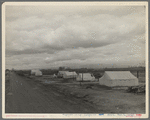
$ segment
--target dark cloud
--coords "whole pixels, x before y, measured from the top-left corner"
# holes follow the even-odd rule
[[[6,48],[6,55],[10,56],[12,55],[16,55],[31,54],[37,54],[44,53],[53,54],[57,52],[57,51],[64,50],[64,49],[65,48],[52,46],[46,45],[42,46],[41,48],[33,49],[18,50],[7,50]]]
[[[6,50],[6,55],[16,55],[29,54],[36,54],[46,52],[44,51],[32,49],[27,49],[25,50],[20,51],[22,50]]]

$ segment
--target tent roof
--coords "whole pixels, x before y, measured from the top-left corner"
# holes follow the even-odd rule
[[[36,73],[43,73],[40,71],[36,71]]]
[[[59,71],[59,73],[63,73],[62,74],[69,71]]]
[[[34,70],[30,70],[33,72],[40,71],[39,69],[32,69]]]
[[[69,76],[70,75],[77,75],[77,73],[75,72],[64,72],[67,73],[65,74]]]
[[[130,71],[105,71],[105,74],[107,74],[109,78],[114,80],[117,79],[135,79],[136,78],[133,74],[132,75]]]
[[[90,76],[91,78],[91,74],[89,73],[83,73],[83,76]],[[80,73],[78,74],[82,76],[82,73]]]

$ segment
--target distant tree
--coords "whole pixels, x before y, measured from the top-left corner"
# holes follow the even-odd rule
[[[65,67],[59,67],[60,72],[61,70],[65,70]]]
[[[6,71],[9,71],[9,69],[6,69]]]
[[[102,77],[102,74],[99,72],[95,73],[93,73],[94,77],[100,79],[98,78]]]
[[[24,72],[21,70],[19,70],[15,72],[17,73],[17,74],[21,76],[24,76]]]
[[[5,75],[8,75],[10,71],[8,70],[10,69],[6,69],[5,71]]]

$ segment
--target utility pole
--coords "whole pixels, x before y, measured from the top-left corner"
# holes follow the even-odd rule
[[[83,71],[82,73],[82,83],[83,81]]]
[[[73,74],[73,82],[74,80],[74,72]]]
[[[139,78],[139,71],[137,71],[137,78]]]
[[[83,81],[83,71],[82,73],[82,83]],[[80,87],[81,85],[81,80],[80,82]]]
[[[73,74],[73,82],[74,80],[74,72]]]

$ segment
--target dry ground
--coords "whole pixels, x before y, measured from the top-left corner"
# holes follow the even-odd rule
[[[54,77],[48,75],[46,76],[39,77],[29,76],[19,76],[14,73],[11,73],[10,76],[6,76],[6,88],[5,92],[6,96],[5,95],[6,105],[6,112],[9,113],[53,113],[90,113],[124,113],[122,114],[129,113],[134,113],[138,114],[145,113],[145,95],[144,93],[140,94],[128,93],[126,92],[125,88],[118,88],[120,87],[112,88],[108,87],[99,85],[99,83],[97,82],[83,82],[80,86],[80,82],[76,82],[76,81],[71,79],[65,80],[62,78],[52,78]]]
[[[5,92],[6,99],[5,100],[5,112],[8,113],[97,113],[101,112],[96,107],[96,106],[90,104],[90,103],[82,101],[82,99],[78,99],[74,97],[65,96],[65,95],[60,93],[56,91],[51,87],[48,89],[42,84],[36,80],[27,78],[24,76],[20,76],[14,73],[11,73],[10,76],[10,82],[8,86],[6,85],[8,89],[8,92]]]
[[[98,110],[104,113],[145,113],[145,95],[144,93],[138,94],[131,93],[127,93],[125,89],[123,88],[112,88],[104,86],[99,85],[98,82],[84,82],[80,84],[81,83],[70,79],[68,80],[64,80],[61,78],[52,78],[52,76],[45,76],[41,77],[32,77],[31,81],[32,80],[33,80],[42,84],[41,88],[46,90],[45,91],[53,90],[58,92],[59,93],[63,94],[69,98],[74,97],[80,99],[81,99],[85,102],[91,103],[94,107],[96,105]],[[86,86],[92,86],[90,87],[86,88],[88,87]]]

